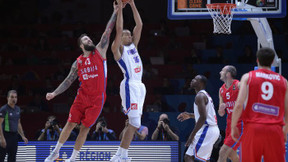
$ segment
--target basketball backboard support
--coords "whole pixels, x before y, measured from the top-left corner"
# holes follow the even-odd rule
[[[211,19],[211,16],[206,8],[206,4],[217,3],[232,3],[237,4],[237,8],[231,11],[234,13],[234,18],[277,18],[286,17],[286,0],[168,0],[168,18],[172,20],[196,19]]]

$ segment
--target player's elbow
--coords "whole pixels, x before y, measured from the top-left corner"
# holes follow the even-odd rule
[[[143,26],[143,22],[141,20],[137,23],[137,27],[138,26],[142,28]]]
[[[111,49],[111,50],[114,56],[117,52],[117,48],[116,48],[112,46]]]

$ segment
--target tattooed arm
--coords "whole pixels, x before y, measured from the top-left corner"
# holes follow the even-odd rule
[[[53,99],[53,98],[62,93],[70,87],[72,83],[76,80],[78,76],[77,73],[77,61],[75,61],[72,65],[71,69],[68,75],[65,79],[58,87],[55,91],[51,93],[47,93],[46,95],[46,99],[49,100]]]
[[[115,25],[117,16],[118,8],[118,7],[115,2],[113,4],[114,10],[112,15],[110,19],[102,36],[100,41],[97,45],[96,47],[98,51],[99,51],[103,58],[106,58],[106,53],[109,43],[111,33]]]

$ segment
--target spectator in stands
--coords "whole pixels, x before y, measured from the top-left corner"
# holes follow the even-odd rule
[[[176,131],[175,128],[174,128],[170,126],[170,121],[167,114],[164,113],[159,116],[159,118],[157,127],[154,131],[152,135],[151,139],[155,141],[155,140],[160,141],[177,141],[179,140],[179,136],[178,136]]]
[[[116,136],[114,131],[112,129],[108,129],[107,127],[107,123],[104,117],[103,117],[99,119],[96,125],[96,128],[92,135],[91,140],[104,141],[111,141],[116,140]]]
[[[53,116],[49,116],[45,124],[45,128],[41,130],[41,133],[37,140],[40,141],[57,141],[62,130],[59,126],[58,121],[55,116],[51,115]]]
[[[185,82],[181,90],[180,94],[187,95],[195,95],[195,90],[191,88],[190,83],[192,79],[191,77],[186,77],[185,80]]]
[[[14,89],[16,90],[18,95],[21,96],[25,94],[26,88],[21,82],[21,80],[18,75],[14,75],[12,76],[11,77],[11,83],[9,87],[7,88],[10,89]]]
[[[76,140],[80,130],[80,124],[77,124],[71,132],[70,136],[69,136],[68,140],[72,141]],[[88,135],[87,133],[87,140],[91,138],[88,138],[89,136],[88,137],[89,133]]]
[[[69,72],[64,70],[67,69],[63,66],[63,62],[60,62],[57,67],[58,67],[56,74],[55,72],[53,76],[54,80],[60,81],[61,80],[65,79],[65,75]]]
[[[155,97],[155,99],[153,103],[148,107],[150,108],[146,110],[149,112],[165,112],[170,111],[170,108],[166,101],[166,100],[161,94],[157,94]]]
[[[148,63],[145,67],[145,69],[143,69],[143,78],[148,79],[156,79],[154,78],[158,76],[158,71],[155,67],[154,69],[153,66],[149,64]]]
[[[174,35],[172,35],[169,39],[169,40],[168,44],[167,44],[165,49],[172,50],[180,49],[182,45],[181,44],[180,42],[176,40],[176,36]]]
[[[39,93],[35,93],[33,96],[33,100],[30,102],[28,106],[30,107],[29,110],[29,111],[33,112],[38,111],[48,111],[48,106],[46,101],[44,100],[43,95],[42,95]]]
[[[110,80],[107,81],[107,86],[106,91],[107,95],[115,95],[113,96],[118,95],[119,95],[119,87],[117,86],[115,86],[115,81],[114,81],[110,79]]]
[[[216,51],[216,56],[214,57],[209,57],[208,59],[208,63],[215,64],[220,64],[225,63],[225,61],[223,55],[223,48],[222,47],[218,47]]]
[[[244,50],[244,54],[241,55],[238,59],[238,63],[244,64],[247,63],[254,63],[256,59],[256,58],[253,53],[251,46],[249,46],[247,45]]]
[[[163,78],[163,82],[161,87],[159,87],[155,88],[156,93],[161,93],[159,94],[165,95],[174,94],[174,88],[171,84],[169,79],[167,78]]]
[[[49,51],[49,45],[46,37],[44,36],[40,36],[40,39],[39,37],[38,42],[36,42],[34,49],[40,51]]]
[[[195,49],[191,49],[190,54],[190,55],[184,58],[185,63],[188,64],[200,64],[201,62],[199,57]]]
[[[189,78],[196,76],[197,73],[193,67],[193,64],[188,64],[183,66],[182,72],[177,73],[176,76],[176,77],[180,78],[184,78],[191,77]]]
[[[138,128],[135,132],[133,139],[133,140],[138,141],[142,141],[147,140],[148,135],[149,131],[148,133],[148,127],[147,127],[143,125],[141,125],[140,128]],[[120,134],[119,139],[120,140],[122,140],[123,133],[125,132],[127,127],[128,127],[129,121],[129,119],[127,119],[125,123],[125,127]]]
[[[28,70],[30,71],[26,71],[22,77],[22,80],[27,81],[34,81],[39,80],[40,77],[39,76],[36,71],[32,70]]]

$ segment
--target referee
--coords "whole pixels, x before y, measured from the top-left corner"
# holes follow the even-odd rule
[[[23,140],[26,144],[28,143],[28,139],[25,137],[20,120],[20,109],[21,108],[16,105],[17,101],[17,93],[15,90],[11,90],[8,92],[7,99],[8,103],[0,108],[0,147],[0,162],[4,162],[5,157],[7,152],[8,156],[8,162],[16,162],[16,156],[18,145],[18,136],[17,132],[20,134]]]

